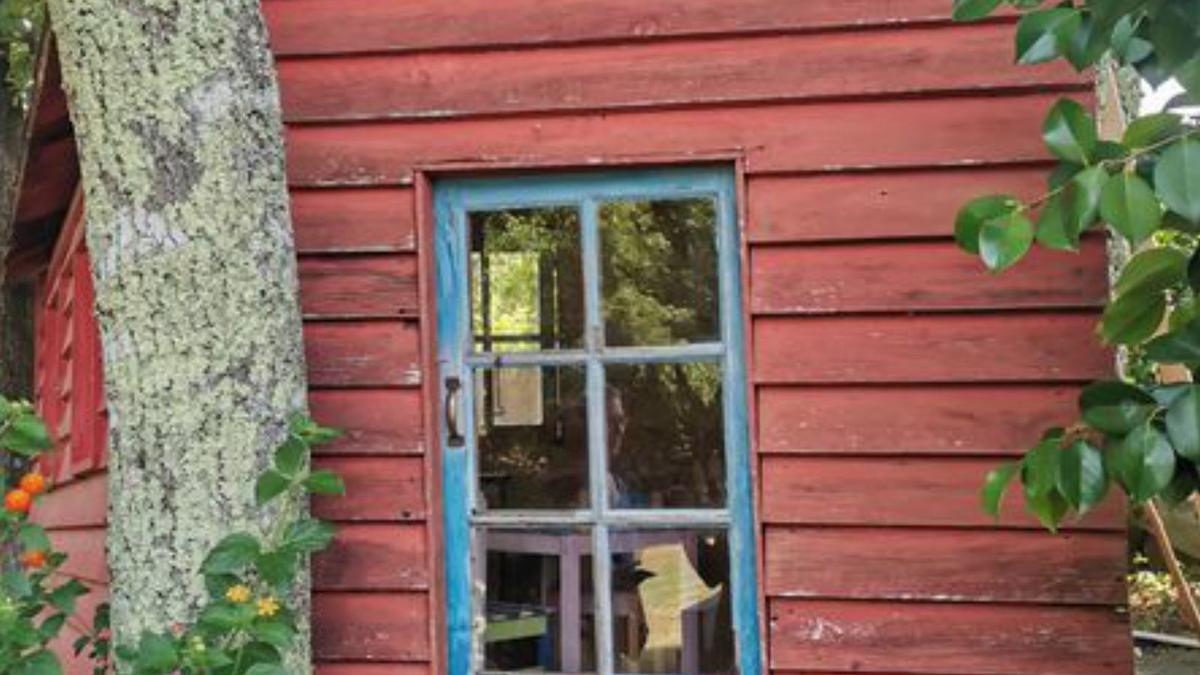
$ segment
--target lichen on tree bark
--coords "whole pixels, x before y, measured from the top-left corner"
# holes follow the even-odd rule
[[[286,417],[304,406],[303,356],[294,254],[284,174],[283,133],[275,73],[257,0],[50,0],[51,24],[56,35],[80,156],[85,195],[88,245],[92,254],[110,414],[109,545],[114,630],[118,642],[192,618],[206,591],[197,570],[207,548],[233,529],[254,527],[253,480],[285,432]],[[293,665],[307,670],[307,657]]]

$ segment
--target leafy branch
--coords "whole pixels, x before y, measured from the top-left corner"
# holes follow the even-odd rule
[[[1159,498],[1173,503],[1193,497],[1200,488],[1200,386],[1192,383],[1200,369],[1200,257],[1200,132],[1175,113],[1161,113],[1132,118],[1119,140],[1101,140],[1094,118],[1078,102],[1062,98],[1049,109],[1042,127],[1043,142],[1059,163],[1048,176],[1046,193],[1028,202],[1006,194],[984,196],[965,204],[955,220],[955,238],[962,249],[979,256],[988,269],[998,273],[1018,263],[1035,244],[1058,251],[1078,251],[1083,235],[1106,226],[1135,252],[1116,280],[1097,332],[1105,344],[1125,348],[1132,362],[1146,365],[1126,379],[1092,383],[1079,398],[1080,420],[1068,427],[1049,429],[1020,461],[1005,463],[988,474],[982,492],[983,509],[997,516],[1004,493],[1013,481],[1021,482],[1027,509],[1047,527],[1055,530],[1070,514],[1084,514],[1105,499],[1114,485],[1138,504]],[[1005,4],[1020,13],[1015,32],[1016,61],[1025,65],[1063,59],[1082,72],[1106,59],[1156,85],[1174,78],[1185,91],[1176,104],[1200,102],[1200,8],[1194,0],[954,0],[954,17],[962,22],[984,19]],[[1186,382],[1164,383],[1159,374],[1167,367],[1187,372]]]

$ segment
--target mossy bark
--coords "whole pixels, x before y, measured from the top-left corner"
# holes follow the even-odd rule
[[[160,630],[192,618],[205,593],[198,568],[208,547],[231,530],[255,527],[253,480],[284,435],[287,417],[304,406],[303,356],[294,251],[285,185],[282,123],[275,73],[257,0],[49,0],[79,150],[86,203],[87,241],[92,255],[111,424],[108,557],[111,571],[114,632],[117,642],[134,640],[143,629]],[[290,673],[309,669],[307,657],[297,660]]]

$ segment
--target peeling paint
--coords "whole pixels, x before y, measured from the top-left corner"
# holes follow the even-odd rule
[[[106,386],[111,422],[109,544],[114,628],[119,642],[191,617],[206,595],[197,570],[205,551],[226,532],[254,527],[253,480],[282,436],[287,415],[304,406],[303,358],[294,251],[285,186],[282,125],[275,74],[257,1],[189,2],[182,0],[50,0],[50,6],[79,149],[87,207],[87,241],[95,259],[97,310],[104,343]],[[289,672],[309,673],[306,640]]]

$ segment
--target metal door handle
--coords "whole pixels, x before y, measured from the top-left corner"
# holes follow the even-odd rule
[[[445,422],[447,430],[447,446],[455,448],[462,447],[465,441],[460,428],[461,410],[461,383],[459,377],[446,377],[445,382],[445,399],[444,404]]]

